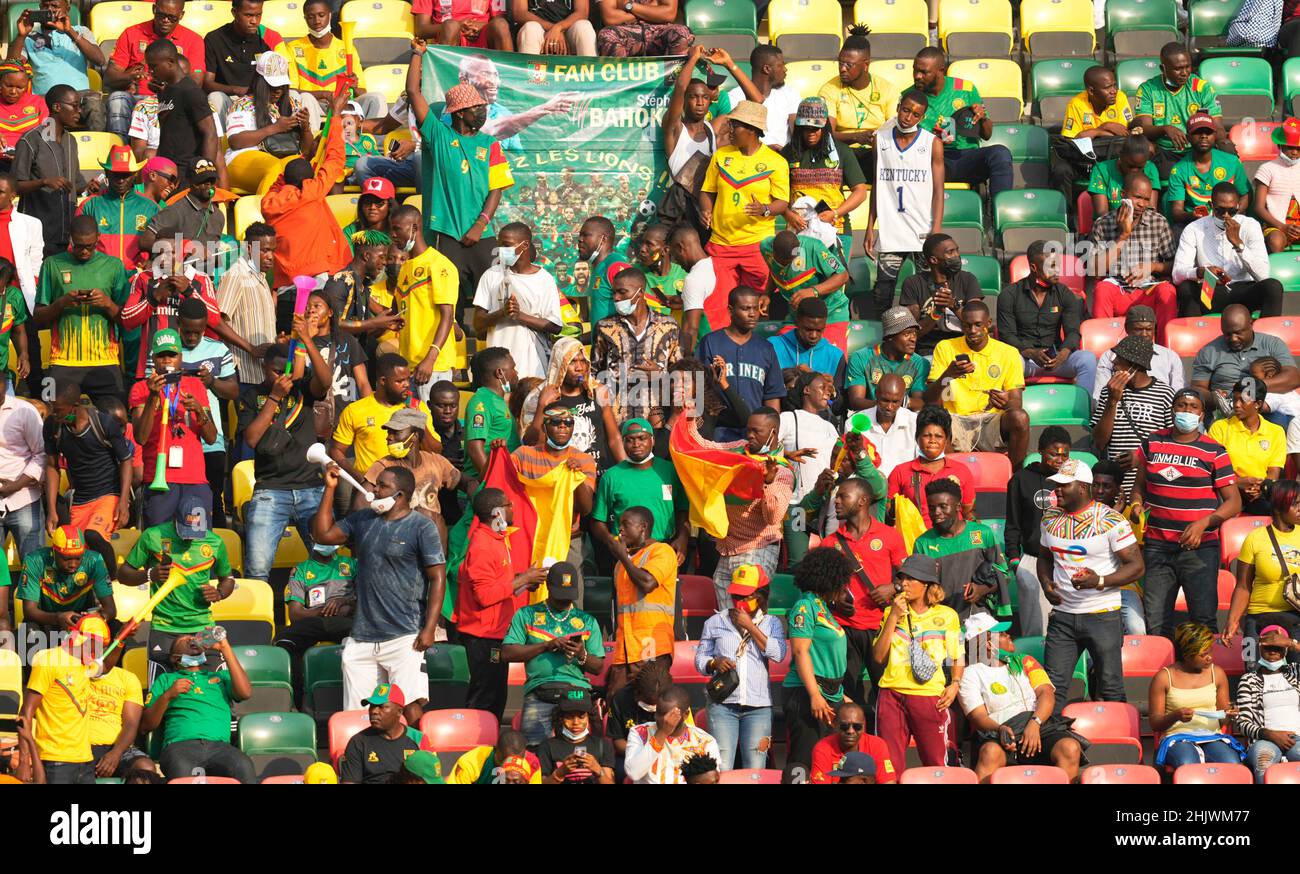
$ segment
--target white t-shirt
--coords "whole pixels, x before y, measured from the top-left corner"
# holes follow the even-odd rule
[[[147,149],[157,149],[159,145],[160,126],[158,122],[158,100],[156,96],[147,96],[136,103],[132,114],[128,138],[145,140]]]
[[[706,299],[713,291],[716,286],[716,277],[711,256],[697,262],[689,271],[683,285],[682,295],[683,311],[702,310]]]
[[[1290,684],[1283,673],[1262,674],[1263,683],[1262,698],[1264,720],[1263,725],[1270,730],[1300,732],[1300,696]]]
[[[234,135],[257,130],[256,112],[252,96],[233,97],[230,103],[224,119],[224,125],[218,120],[218,136],[224,136],[228,139]],[[247,152],[260,150],[260,145],[238,149],[228,148],[225,154],[225,161],[228,166],[237,155]],[[297,113],[302,107],[301,101],[292,93],[289,98],[291,111]],[[272,107],[269,119],[273,122],[279,119],[279,112]]]
[[[540,318],[563,327],[558,288],[553,276],[542,267],[530,274],[517,273],[511,270],[507,281],[504,267],[495,264],[480,277],[472,304],[490,313],[500,310],[510,294],[514,295],[522,313]],[[545,378],[549,364],[551,341],[539,333],[507,317],[490,329],[486,341],[488,347],[504,347],[511,351],[520,378],[535,377]]]
[[[866,412],[873,426],[866,436],[876,448],[880,456],[878,468],[886,479],[895,467],[916,457],[916,418],[917,414],[904,405],[896,413],[894,422],[887,432],[880,427],[878,419],[878,407],[873,407]]]
[[[1038,663],[1027,656],[1025,670],[1017,676],[1012,676],[1006,664],[990,665],[981,663],[969,664],[965,667],[959,686],[959,700],[963,710],[967,715],[981,706],[986,706],[989,717],[1000,724],[1021,713],[1035,710],[1037,704],[1032,680],[1046,681],[1046,677]]]
[[[1268,186],[1269,192],[1266,202],[1267,209],[1277,219],[1285,221],[1290,201],[1294,197],[1300,200],[1300,163],[1288,167],[1276,159],[1262,164],[1256,171],[1255,180],[1263,183]]]
[[[767,128],[763,138],[764,144],[778,151],[788,142],[789,134],[790,116],[796,114],[801,98],[798,90],[787,84],[777,88],[773,88],[763,103],[767,110]],[[743,101],[748,99],[740,87],[735,87],[727,95],[733,109]]]
[[[821,417],[803,410],[782,412],[780,416],[780,427],[778,437],[787,453],[799,449],[813,448],[817,450],[816,456],[807,459],[801,464],[792,464],[795,482],[795,487],[790,500],[791,505],[797,504],[813,489],[822,471],[828,467],[832,460],[832,454],[839,435],[835,426]]]
[[[1072,583],[1073,576],[1081,570],[1090,569],[1100,576],[1112,575],[1120,568],[1117,552],[1137,543],[1130,523],[1114,509],[1093,502],[1078,513],[1070,514],[1057,506],[1044,511],[1041,527],[1041,548],[1049,550],[1053,558],[1053,581],[1063,603],[1052,609],[1071,614],[1097,613],[1117,609],[1121,606],[1120,588],[1111,587],[1103,589],[1076,589]]]
[[[1300,417],[1293,418],[1287,429],[1287,453],[1300,453]]]

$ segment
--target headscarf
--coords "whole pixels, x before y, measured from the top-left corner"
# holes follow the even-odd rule
[[[562,389],[568,368],[578,354],[586,354],[583,345],[577,338],[566,336],[558,338],[553,347],[545,383]],[[597,382],[589,371],[585,388],[594,393]]]
[[[21,73],[25,75],[28,80],[26,88],[26,93],[31,93],[32,87],[33,68],[30,64],[24,61],[12,60],[6,60],[0,63],[0,78],[10,73]]]

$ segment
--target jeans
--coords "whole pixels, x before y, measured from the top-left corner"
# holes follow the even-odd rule
[[[0,517],[0,542],[6,534],[12,534],[19,554],[25,556],[44,548],[45,522],[43,502],[39,499],[21,508],[10,510]]]
[[[731,555],[720,555],[713,578],[719,610],[725,611],[731,609],[731,597],[726,591],[732,581],[732,574],[740,565],[755,564],[762,568],[770,577],[776,572],[780,548],[780,542],[775,542],[756,549]]]
[[[107,126],[109,131],[116,134],[126,141],[128,136],[131,119],[135,105],[145,97],[125,91],[114,91],[108,96],[107,107]]]
[[[556,704],[542,701],[531,693],[525,696],[522,709],[520,730],[526,737],[528,746],[535,747],[552,735],[552,717]]]
[[[1147,629],[1142,598],[1137,591],[1126,589],[1120,589],[1122,608],[1122,622],[1125,635],[1147,635]]]
[[[1217,539],[1194,550],[1184,549],[1175,542],[1154,541],[1148,538],[1142,551],[1145,563],[1144,598],[1148,635],[1172,637],[1174,608],[1180,584],[1185,593],[1190,620],[1213,628],[1217,627],[1217,585],[1220,548]]]
[[[376,156],[363,156],[358,159],[354,168],[354,176],[358,184],[364,183],[366,179],[377,176],[388,179],[397,187],[419,186],[421,173],[420,160],[421,153],[418,149],[406,158],[399,160]]]
[[[1186,764],[1209,763],[1241,763],[1240,755],[1227,743],[1217,742],[1198,744],[1191,741],[1180,741],[1171,744],[1165,753],[1164,766],[1173,770]]]
[[[877,256],[877,277],[872,292],[871,300],[874,311],[857,314],[862,318],[879,319],[887,309],[893,306],[897,279],[903,265],[909,257],[919,264],[920,258],[918,253],[906,252],[880,252]]]
[[[1281,761],[1294,762],[1300,762],[1300,744],[1293,744],[1284,754],[1274,742],[1260,739],[1250,745],[1246,752],[1245,764],[1254,772],[1256,784],[1264,783],[1266,769],[1272,765]]]
[[[244,546],[244,573],[246,578],[267,580],[283,533],[287,525],[293,523],[310,549],[310,524],[323,496],[323,486],[302,489],[255,489],[245,509],[246,528]]]
[[[1054,609],[1047,624],[1044,648],[1044,666],[1054,687],[1059,690],[1068,690],[1081,652],[1087,652],[1094,666],[1098,680],[1097,699],[1105,701],[1126,701],[1122,667],[1123,632],[1121,611],[1117,610],[1100,613],[1073,614]],[[1056,695],[1055,713],[1059,715],[1068,702],[1066,693]]]
[[[160,762],[164,775],[169,779],[193,776],[217,776],[234,778],[244,785],[257,782],[253,763],[247,755],[229,743],[196,739],[169,744],[163,748],[160,758]]]
[[[719,771],[727,771],[735,768],[737,753],[740,758],[739,767],[746,769],[761,769],[766,765],[767,749],[760,749],[760,743],[770,739],[772,727],[772,707],[712,703],[707,707],[709,732],[717,740],[720,756]]]
[[[93,762],[74,763],[43,761],[42,765],[44,769],[47,784],[69,785],[86,784],[94,784],[96,780]]]
[[[1076,350],[1071,352],[1066,363],[1052,370],[1044,369],[1034,361],[1024,360],[1023,365],[1025,378],[1043,375],[1066,377],[1074,377],[1074,382],[1091,396],[1093,391],[1097,366],[1097,357],[1093,353],[1086,350]]]
[[[975,185],[988,180],[991,197],[1013,188],[1012,158],[1009,150],[1001,144],[960,150],[945,149],[944,157],[946,181],[967,183]]]

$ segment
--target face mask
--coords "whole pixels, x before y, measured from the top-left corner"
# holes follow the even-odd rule
[[[179,663],[181,667],[197,667],[205,665],[207,660],[205,654],[190,655],[192,654],[182,654],[179,658]]]
[[[1226,221],[1223,219],[1216,216],[1213,219],[1213,223],[1216,229],[1223,232],[1226,228]]]
[[[564,738],[572,742],[578,742],[588,737],[590,733],[589,729],[580,733],[575,733],[566,728],[561,728],[561,732]]]
[[[332,556],[338,549],[338,545],[317,544],[313,547],[314,551],[326,557]]]
[[[562,444],[556,442],[548,437],[546,442],[549,447],[553,449],[560,450],[567,448],[572,442],[572,437],[571,439]]]
[[[517,249],[513,247],[500,247],[496,249],[496,256],[505,268],[513,267],[517,262],[519,257],[519,253]]]
[[[1286,155],[1286,154],[1279,151],[1277,158],[1284,166],[1292,166],[1299,162],[1300,162],[1300,157],[1293,158]]]
[[[638,708],[646,712],[653,713],[656,711],[657,707],[655,704],[651,704],[638,700],[637,703]]]
[[[497,507],[492,510],[490,526],[491,530],[498,533],[503,533],[508,529],[507,514],[504,507]]]
[[[919,123],[911,126],[904,126],[900,123],[896,125],[898,131],[903,134],[911,134],[916,132],[919,128]]]
[[[1281,670],[1286,664],[1286,660],[1285,658],[1274,661],[1261,658],[1258,663],[1261,667],[1273,671]]]
[[[942,263],[941,267],[944,273],[950,276],[955,275],[962,270],[962,261],[959,255],[953,258],[945,259]]]
[[[380,515],[383,515],[390,511],[395,505],[396,501],[396,494],[400,494],[400,492],[390,496],[382,498],[377,498],[370,503],[371,510]]]
[[[1199,430],[1202,419],[1200,415],[1189,412],[1176,412],[1174,415],[1174,423],[1177,430],[1183,433],[1190,433]]]
[[[586,260],[589,264],[595,265],[600,259],[599,248],[601,243],[598,243]],[[601,239],[603,242],[604,238],[602,235]]]
[[[644,458],[637,460],[633,459],[629,456],[628,460],[633,464],[638,465],[642,465],[649,464],[655,457],[652,449]]]
[[[510,382],[502,382],[501,385],[502,392],[505,394],[510,394],[512,386]]]
[[[414,236],[403,245],[403,251],[407,252],[411,252],[414,248],[415,240]]]
[[[630,316],[634,312],[637,298],[635,295],[632,299],[615,301],[614,304],[617,314],[624,316]]]
[[[412,449],[409,441],[403,441],[399,443],[387,443],[388,455],[396,459],[402,459],[407,457]]]
[[[936,456],[932,458],[926,455],[925,452],[918,447],[917,453],[917,457],[923,461],[932,462],[942,460],[946,454],[945,452],[941,452]]]
[[[313,37],[320,39],[323,38],[331,33],[331,29],[328,25],[321,30],[309,30],[309,34]]]

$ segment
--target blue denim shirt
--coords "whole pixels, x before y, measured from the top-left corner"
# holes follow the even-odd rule
[[[779,619],[767,614],[761,614],[755,624],[768,637],[766,650],[759,650],[752,640],[746,647],[738,666],[742,679],[741,686],[723,703],[737,705],[759,707],[771,706],[768,660],[780,662],[785,656],[787,648],[784,627]],[[736,653],[740,646],[742,635],[732,623],[727,612],[718,612],[706,621],[695,656],[695,667],[700,674],[709,676],[706,666],[710,658],[721,657],[736,660]]]

